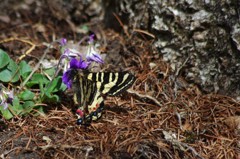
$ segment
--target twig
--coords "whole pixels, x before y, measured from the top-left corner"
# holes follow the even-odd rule
[[[156,104],[161,107],[162,105],[157,99],[153,97],[148,95],[144,95],[137,92],[133,90],[129,89],[128,91],[127,89],[127,92],[135,95],[141,98],[146,98],[152,101]]]
[[[56,151],[57,151],[68,157],[70,159],[75,159],[66,153],[60,150],[56,149]]]
[[[30,54],[36,47],[37,46],[33,43],[27,40],[25,40],[17,38],[10,38],[0,41],[0,43],[4,43],[12,41],[18,41],[29,44],[30,46],[31,44],[31,48],[29,49],[22,55],[17,59],[17,62],[21,61],[25,56],[26,58],[26,55]]]
[[[177,141],[177,143],[184,147],[186,147],[189,151],[190,149],[192,153],[197,157],[201,159],[205,159],[198,153],[197,152],[193,147],[192,147],[185,143],[184,143]],[[175,142],[176,142],[176,141],[175,140]]]
[[[147,35],[155,39],[155,35],[152,34],[146,31],[139,29],[133,29],[134,32],[139,32]]]
[[[45,49],[44,53],[39,61],[33,69],[31,73],[30,74],[21,85],[20,88],[24,87],[25,85],[35,72],[36,71],[37,71],[40,66],[40,65],[44,59],[49,50],[51,45],[52,45],[52,43],[46,48],[48,49]]]
[[[28,148],[30,144],[32,139],[31,135],[30,135],[29,139],[25,148],[25,149],[29,149]]]
[[[175,75],[173,78],[174,84],[174,95],[176,99],[177,97],[177,87],[176,80],[179,75],[179,73],[186,64],[188,61],[190,57],[189,54],[188,56],[182,65],[176,70]]]
[[[188,56],[181,66],[177,69],[175,75],[175,79],[179,74],[179,73],[186,64],[188,61],[190,57],[189,54]]]
[[[14,110],[10,107],[8,107],[8,109],[14,116],[15,117],[19,120],[20,120],[20,119],[16,113],[14,112],[16,111],[12,111]]]
[[[79,146],[69,145],[53,145],[49,144],[44,146],[39,146],[36,148],[41,148],[42,150],[53,149],[51,148],[56,149],[83,149],[83,146]]]
[[[179,124],[181,131],[183,129],[182,124],[181,115],[177,112],[175,113],[178,119]]]
[[[23,147],[16,147],[8,151],[6,151],[0,155],[0,157],[1,159],[5,159],[4,155],[5,156],[8,155],[8,154],[17,149],[21,149]]]
[[[123,29],[125,33],[129,38],[130,36],[127,30],[124,26],[124,25],[118,16],[114,13],[113,14],[114,16],[117,20]]]
[[[172,133],[166,132],[168,131],[163,131],[164,137],[167,141],[178,147],[180,150],[185,151],[186,149],[191,151],[195,156],[201,159],[205,159],[198,153],[197,152],[193,147],[192,147],[185,143],[179,142],[181,141],[176,140]]]

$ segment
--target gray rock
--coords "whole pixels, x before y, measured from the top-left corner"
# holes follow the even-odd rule
[[[189,0],[172,1],[162,0],[138,0],[130,1],[120,0],[116,5],[118,11],[127,14],[129,23],[125,25],[130,26],[133,28],[140,28],[155,34],[156,38],[154,45],[159,51],[163,58],[163,60],[169,62],[172,69],[176,73],[178,68],[182,68],[180,75],[185,77],[190,82],[197,84],[204,92],[214,92],[229,95],[236,96],[240,95],[240,73],[239,69],[240,65],[240,26],[239,22],[240,6],[240,2],[227,0],[219,1],[211,1],[207,0],[203,1]]]

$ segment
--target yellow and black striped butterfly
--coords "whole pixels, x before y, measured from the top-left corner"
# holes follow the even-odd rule
[[[83,71],[81,72],[76,72],[75,76],[73,80],[72,86],[74,90],[74,103],[79,106],[78,111],[77,109],[77,114],[79,117],[77,121],[78,126],[79,125],[85,125],[90,124],[91,121],[99,119],[101,117],[101,113],[103,109],[104,104],[104,100],[103,96],[114,96],[118,95],[132,86],[132,85],[135,80],[135,76],[127,72],[120,72],[116,73],[108,72],[95,72],[97,73]]]

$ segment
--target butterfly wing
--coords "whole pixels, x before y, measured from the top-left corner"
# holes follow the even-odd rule
[[[104,104],[104,100],[97,88],[97,86],[96,82],[91,81],[84,77],[82,73],[76,73],[75,77],[73,80],[73,88],[75,93],[74,94],[74,103],[79,106],[77,112],[78,118],[77,123],[78,125],[83,124],[89,124],[92,120],[96,120],[101,117],[101,112],[103,108]]]
[[[87,75],[87,79],[92,80],[90,81],[96,82],[97,89],[103,94],[111,96],[115,96],[118,95],[129,88],[130,87],[131,87],[135,80],[135,76],[127,72],[111,73],[113,72],[100,72],[96,73],[88,73]]]

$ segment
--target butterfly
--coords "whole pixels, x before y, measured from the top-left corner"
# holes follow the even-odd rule
[[[78,116],[77,123],[79,125],[86,125],[90,124],[92,120],[96,120],[100,118],[104,105],[104,97],[107,96],[116,96],[120,94],[124,91],[131,87],[135,80],[136,80],[135,76],[130,73],[126,72],[94,72],[83,71],[79,72],[75,72],[74,75],[72,85],[74,93],[74,103],[79,106],[76,112],[77,116]]]

